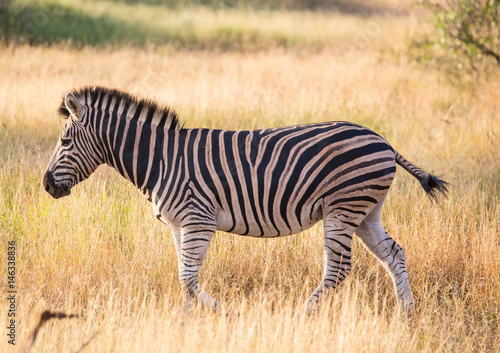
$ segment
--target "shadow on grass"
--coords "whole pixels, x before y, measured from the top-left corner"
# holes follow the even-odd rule
[[[65,42],[70,42],[76,46],[90,45],[94,46],[105,45],[114,45],[122,43],[141,45],[145,44],[148,33],[144,28],[140,28],[124,21],[120,21],[108,15],[102,15],[94,17],[84,13],[80,10],[55,2],[35,2],[31,3],[14,3],[10,5],[8,19],[10,27],[9,32],[10,41],[32,44],[51,44]]]
[[[392,8],[378,4],[375,4],[365,0],[111,0],[111,2],[129,4],[137,4],[161,6],[172,9],[180,9],[191,6],[204,6],[213,9],[242,9],[267,10],[330,11],[335,11],[346,14],[365,16],[370,16],[381,15],[390,12],[400,12],[398,11],[393,11],[395,6]],[[90,0],[94,2],[100,0]]]
[[[7,29],[7,42],[35,45],[66,43],[78,48],[88,45],[96,47],[111,47],[127,45],[142,47],[148,44],[163,45],[168,44],[176,48],[184,48],[190,50],[202,49],[228,51],[250,51],[276,47],[292,47],[306,43],[306,41],[288,33],[266,33],[257,28],[249,28],[227,25],[217,26],[203,30],[191,25],[168,25],[158,26],[137,16],[123,19],[107,14],[93,15],[81,9],[53,1],[44,2],[40,1],[14,2],[4,13],[9,17],[1,19],[8,22]]]
[[[259,28],[232,26],[218,26],[202,29],[187,25],[157,25],[146,18],[141,18],[138,14],[122,18],[109,13],[93,14],[88,10],[78,8],[78,3],[62,3],[58,1],[19,0],[11,3],[7,1],[3,7],[0,2],[0,32],[0,39],[4,38],[8,42],[35,45],[45,44],[68,43],[75,47],[82,47],[86,45],[100,47],[129,45],[142,47],[148,44],[164,45],[169,44],[176,48],[220,50],[225,51],[235,50],[239,51],[258,50],[275,47],[294,47],[306,45],[308,47],[322,47],[324,43],[310,41],[296,34],[276,31],[266,33]],[[371,4],[366,4],[344,0],[329,1],[323,0],[268,0],[267,9],[275,7],[282,10],[288,6],[294,9],[311,10],[327,7],[335,11],[361,16],[382,15],[397,15],[396,9],[383,9]],[[265,8],[263,0],[250,0],[243,5],[241,0],[142,0],[114,0],[113,3],[118,3],[119,11],[134,11],[133,6],[139,5],[154,6],[161,3],[161,7],[156,7],[155,11],[165,8],[166,13],[183,9],[188,6],[229,7],[233,5],[253,9]],[[166,10],[170,7],[177,10]]]

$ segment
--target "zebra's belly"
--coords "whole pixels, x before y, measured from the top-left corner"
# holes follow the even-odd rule
[[[316,206],[313,210],[311,207],[305,207],[302,213],[301,220],[295,219],[285,221],[278,216],[274,217],[270,215],[262,216],[257,219],[249,217],[234,220],[230,212],[221,211],[216,218],[217,226],[217,230],[245,236],[258,237],[277,237],[286,236],[299,233],[311,227],[322,219],[322,213],[320,207]]]

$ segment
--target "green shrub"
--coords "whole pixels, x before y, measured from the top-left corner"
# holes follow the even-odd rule
[[[412,45],[416,53],[417,61],[427,62],[431,61],[446,70],[456,75],[461,71],[476,72],[500,66],[500,0],[449,0],[445,2],[436,2],[428,0],[423,0],[422,4],[431,10],[431,18],[433,26],[432,31],[415,39]]]

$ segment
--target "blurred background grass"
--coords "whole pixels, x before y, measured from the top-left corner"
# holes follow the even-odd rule
[[[344,1],[263,1],[259,0],[249,1],[137,1],[15,0],[5,5],[3,13],[3,31],[6,41],[15,43],[44,44],[68,43],[77,47],[88,45],[101,47],[131,45],[143,47],[147,45],[169,45],[175,48],[234,50],[252,51],[276,47],[301,47],[321,49],[333,40],[347,39],[350,35],[344,31],[337,33],[331,23],[336,16],[366,17],[385,14],[397,11],[386,6]]]

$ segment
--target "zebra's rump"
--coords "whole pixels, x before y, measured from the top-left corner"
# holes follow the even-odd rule
[[[346,122],[332,122],[253,131],[229,131],[202,129],[182,130],[175,132],[186,136],[178,140],[188,141],[186,161],[189,176],[194,188],[204,191],[200,195],[213,205],[217,229],[243,235],[272,237],[293,234],[308,228],[321,219],[327,209],[329,214],[334,208],[353,210],[340,213],[343,218],[359,218],[360,212],[367,214],[383,196],[390,186],[396,169],[393,149],[383,138],[367,128]]]

